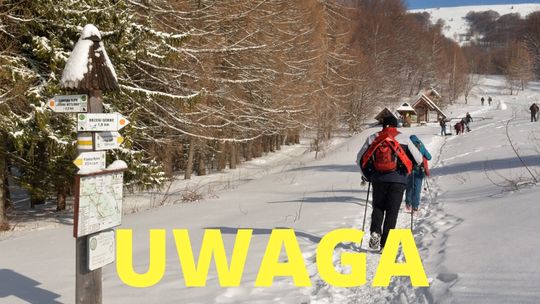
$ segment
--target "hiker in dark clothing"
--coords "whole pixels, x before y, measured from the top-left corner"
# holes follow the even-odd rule
[[[539,113],[539,108],[537,104],[535,103],[534,103],[530,106],[531,118],[531,122],[536,122],[538,118],[537,117],[538,111]]]
[[[456,130],[456,135],[459,135],[461,131],[461,122],[457,122],[454,126],[455,132]]]
[[[415,144],[416,148],[421,152],[423,156],[423,160],[422,164],[413,167],[412,173],[408,177],[408,184],[407,184],[405,200],[406,204],[406,210],[409,211],[414,212],[418,211],[420,200],[420,196],[422,188],[423,177],[429,175],[428,161],[431,160],[431,155],[425,147],[421,140],[415,135],[410,136],[411,141]]]
[[[446,121],[442,116],[439,122],[441,129],[441,136],[445,136],[446,134]]]
[[[461,120],[464,122],[466,129],[467,132],[470,132],[471,131],[469,125],[473,120],[470,114],[469,113],[468,111],[466,115],[466,116],[464,120],[465,121]]]
[[[485,100],[483,96],[481,99],[481,105],[484,106],[484,102]]]
[[[491,106],[492,100],[491,96],[489,96],[488,99],[488,105]]]
[[[390,230],[395,228],[402,199],[407,183],[407,177],[412,170],[413,165],[422,163],[422,155],[408,137],[397,130],[397,120],[392,116],[384,118],[383,130],[368,137],[357,156],[357,163],[360,167],[364,178],[371,182],[373,186],[373,197],[372,202],[373,208],[370,227],[371,237],[369,243],[370,248],[374,249],[383,248]]]

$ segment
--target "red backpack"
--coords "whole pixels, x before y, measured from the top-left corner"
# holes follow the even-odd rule
[[[407,171],[407,174],[410,174],[412,169],[412,163],[399,143],[390,132],[385,130],[381,131],[377,137],[362,157],[362,167],[365,168],[371,159],[375,171],[382,173],[389,173],[397,170],[398,166],[398,159],[403,164]]]

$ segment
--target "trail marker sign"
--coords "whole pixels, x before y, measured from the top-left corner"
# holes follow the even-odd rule
[[[106,168],[106,151],[95,151],[93,152],[84,152],[79,154],[79,155],[73,162],[79,169],[88,170],[98,170]]]
[[[97,269],[114,262],[115,258],[115,234],[114,230],[106,230],[93,235],[89,236],[88,241],[88,267],[90,271]]]
[[[107,150],[119,148],[124,141],[124,138],[117,132],[95,132],[94,134],[94,138],[95,150]]]
[[[47,102],[47,106],[55,112],[68,113],[74,113],[87,112],[88,106],[88,97],[85,93],[80,95],[56,95]]]
[[[90,132],[78,132],[77,137],[77,147],[78,151],[83,152],[89,151],[93,151],[93,134]]]
[[[121,129],[126,126],[130,122],[126,118],[119,113],[84,113],[78,114],[77,125],[77,131],[117,131]]]

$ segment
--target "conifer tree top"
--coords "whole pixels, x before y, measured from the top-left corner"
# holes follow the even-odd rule
[[[108,56],[101,40],[101,34],[97,28],[92,24],[88,24],[82,30],[81,35],[72,52],[67,62],[62,75],[61,83],[61,87],[65,89],[73,89],[81,91],[100,90],[105,91],[118,90],[118,85],[115,70]]]

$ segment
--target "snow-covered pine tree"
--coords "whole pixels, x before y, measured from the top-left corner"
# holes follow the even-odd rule
[[[0,37],[7,50],[2,53],[0,59],[4,69],[0,76],[4,89],[0,94],[11,102],[1,103],[3,129],[8,149],[8,161],[20,170],[19,182],[31,193],[32,203],[43,201],[47,197],[55,196],[59,198],[59,209],[63,208],[63,199],[70,189],[76,168],[71,163],[75,156],[75,123],[73,115],[53,113],[45,108],[45,101],[55,94],[72,92],[62,92],[58,85],[63,67],[84,25],[91,22],[102,30],[105,45],[122,83],[127,87],[139,87],[142,82],[134,84],[130,78],[136,56],[149,50],[163,42],[161,38],[149,39],[147,33],[153,30],[134,21],[132,8],[124,2],[98,0],[94,1],[5,1],[0,10],[1,26]],[[133,187],[148,188],[161,185],[164,180],[161,168],[137,143],[151,141],[138,127],[137,111],[132,100],[144,101],[147,97],[135,96],[128,90],[104,98],[111,111],[117,110],[129,116],[133,127],[126,129],[126,149],[110,152],[129,162],[130,170],[126,175],[127,183]],[[146,82],[153,77],[147,74]]]

